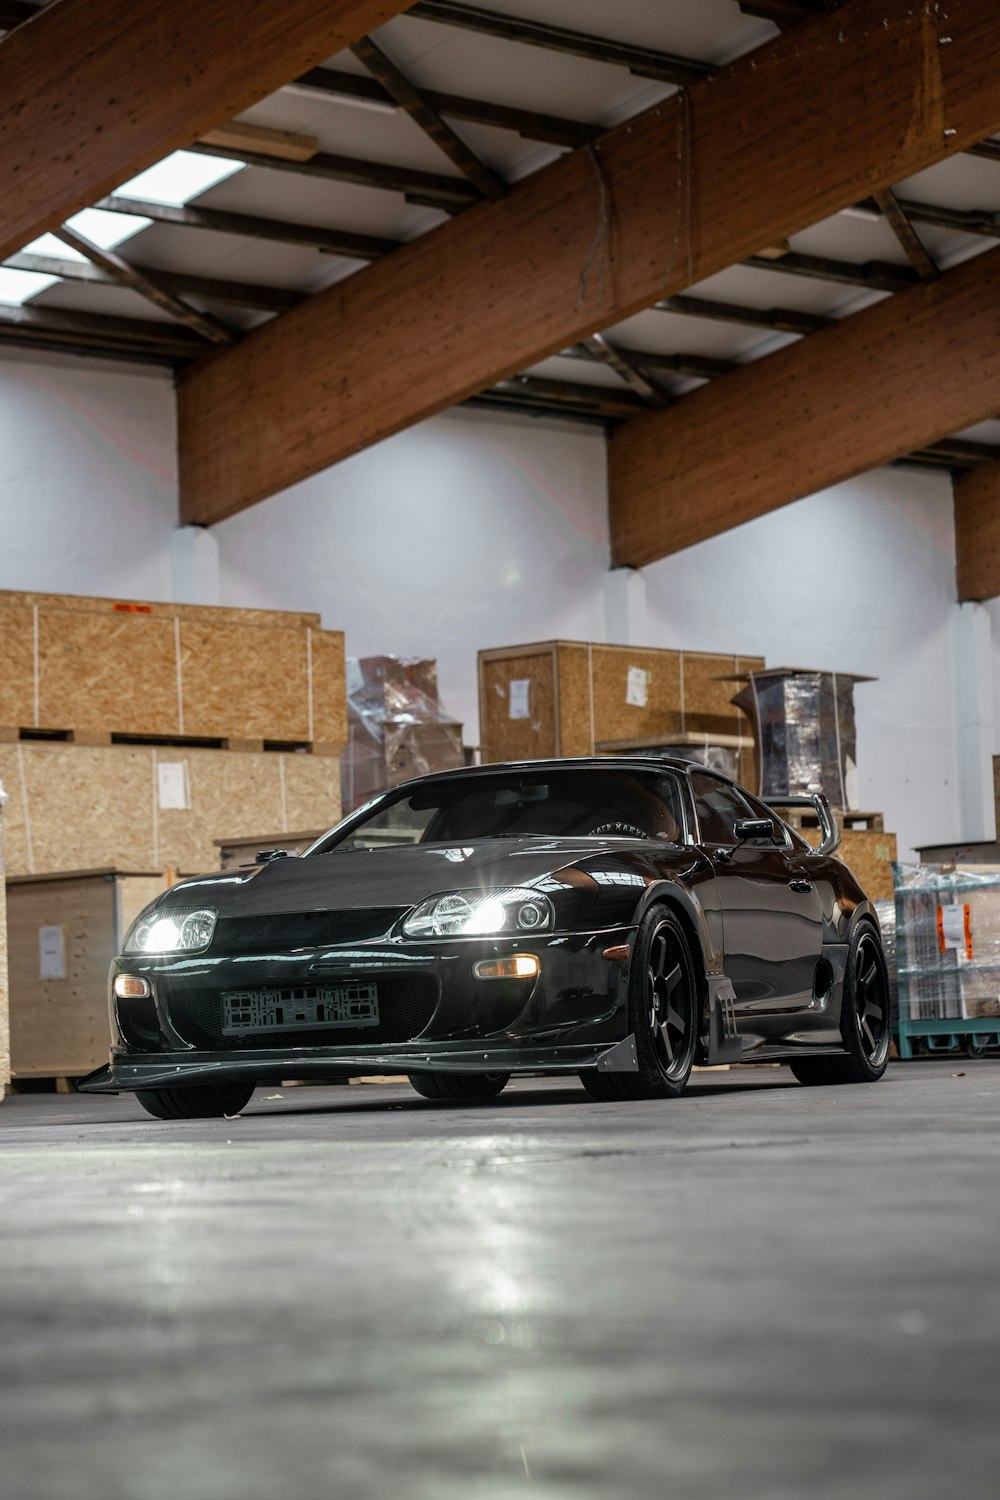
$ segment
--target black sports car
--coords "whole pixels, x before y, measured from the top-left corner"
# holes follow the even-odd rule
[[[890,1033],[887,977],[877,916],[848,868],[833,856],[838,837],[824,798],[815,797],[825,841],[814,851],[766,805],[728,779],[687,761],[609,757],[495,765],[422,777],[383,794],[340,823],[299,857],[263,850],[253,867],[183,881],[159,897],[134,923],[110,974],[113,1043],[109,1063],[81,1085],[98,1093],[134,1090],[147,1111],[163,1119],[235,1114],[264,1080],[405,1072],[418,1092],[435,1100],[495,1096],[514,1073],[576,1073],[597,1099],[665,1098],[681,1094],[693,1065],[780,1059],[806,1084],[874,1081],[885,1070]]]

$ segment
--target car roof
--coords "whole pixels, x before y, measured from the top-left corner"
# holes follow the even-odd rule
[[[432,783],[443,779],[483,777],[512,771],[543,772],[564,769],[594,769],[605,770],[668,769],[684,774],[691,770],[705,771],[735,786],[733,779],[698,762],[673,756],[650,755],[611,755],[549,758],[509,762],[491,762],[476,766],[469,766],[431,773],[418,777],[400,785]]]

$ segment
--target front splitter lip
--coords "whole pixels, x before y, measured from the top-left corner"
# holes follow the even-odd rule
[[[292,1077],[299,1078],[435,1072],[464,1073],[572,1073],[598,1065],[617,1044],[611,1042],[538,1046],[508,1042],[484,1046],[480,1041],[474,1048],[462,1043],[438,1043],[429,1048],[409,1045],[348,1052],[344,1050],[263,1050],[247,1053],[198,1051],[197,1055],[163,1054],[136,1059],[113,1055],[109,1064],[77,1082],[80,1092],[115,1093],[253,1078],[262,1083]]]

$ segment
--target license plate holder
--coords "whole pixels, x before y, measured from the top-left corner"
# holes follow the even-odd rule
[[[376,983],[346,981],[339,984],[295,986],[222,992],[222,1035],[235,1036],[263,1031],[330,1030],[378,1027],[380,1017]]]

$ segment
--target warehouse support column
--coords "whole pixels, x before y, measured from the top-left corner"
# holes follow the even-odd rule
[[[6,891],[3,847],[3,809],[8,797],[0,782],[0,1102],[4,1097],[10,1082],[9,1011],[7,964]]]
[[[608,643],[629,645],[646,643],[648,639],[646,579],[641,570],[626,568],[614,568],[605,575],[604,593],[605,639]]]
[[[980,603],[958,604],[954,636],[955,662],[954,673],[958,771],[959,835],[963,841],[993,841],[996,836],[996,826],[992,763],[995,727],[991,624],[988,610]]]

